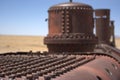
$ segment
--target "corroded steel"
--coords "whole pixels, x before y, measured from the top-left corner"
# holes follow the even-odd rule
[[[114,47],[115,47],[115,38],[114,25],[114,21],[110,21],[110,28],[111,34],[110,45]]]
[[[114,50],[116,48],[111,47],[108,45],[102,45],[101,48],[95,48],[101,50],[104,52],[83,52],[67,53],[69,52],[62,54],[64,53],[57,54],[59,53],[52,53],[46,52],[48,53],[42,53],[38,52],[36,53],[26,52],[10,53],[4,54],[0,54],[0,79],[3,80],[43,80],[120,80],[120,51]],[[102,49],[106,49],[105,51]],[[111,50],[111,51],[108,50],[112,49]]]
[[[92,7],[86,4],[80,3],[76,3],[72,2],[70,3],[64,3],[60,4],[50,7],[48,11],[49,13],[49,32],[48,36],[44,39],[44,43],[47,45],[49,52],[77,52],[82,51],[80,52],[89,51],[93,51],[94,47],[97,42],[97,38],[96,37],[93,33],[94,23],[93,15],[93,11]]]
[[[60,4],[50,7],[49,12],[49,33],[46,38],[45,36],[44,43],[48,45],[47,46],[49,50],[49,52],[31,52],[33,51],[28,52],[24,52],[8,53],[0,54],[0,80],[120,80],[120,50],[114,47],[115,46],[114,25],[114,21],[110,21],[110,10],[108,9],[101,9],[95,10],[96,26],[96,31],[99,41],[99,45],[97,42],[97,38],[93,33],[93,24],[94,26],[93,17],[93,10],[91,6],[85,4],[79,3],[74,3],[70,0],[71,2]]]
[[[105,43],[109,44],[110,36],[109,24],[110,20],[110,10],[108,9],[97,9],[96,11],[95,9],[96,23],[96,34],[98,37],[100,43]],[[103,32],[105,32],[107,33],[103,35]]]
[[[114,23],[110,21],[110,9],[96,9],[95,11],[95,15],[96,29],[96,34],[98,37],[99,43],[105,43],[112,46],[115,46],[114,33]],[[105,33],[103,36],[104,31]]]

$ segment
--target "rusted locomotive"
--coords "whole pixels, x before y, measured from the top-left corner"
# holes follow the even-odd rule
[[[44,42],[47,46],[48,48],[48,52],[40,53],[42,52],[37,52],[35,53],[31,52],[27,52],[5,53],[0,55],[0,79],[3,80],[120,80],[120,50],[116,48],[115,47],[114,25],[114,21],[110,21],[110,10],[108,9],[99,9],[93,10],[93,8],[89,5],[81,3],[72,2],[72,0],[70,0],[70,2],[58,4],[53,6],[49,8],[48,13],[49,11],[49,20],[48,18],[49,26],[49,31],[48,35],[44,38]],[[94,27],[96,27],[96,34],[94,34]]]

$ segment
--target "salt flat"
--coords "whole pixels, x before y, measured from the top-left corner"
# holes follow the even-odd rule
[[[7,35],[0,35],[0,53],[11,52],[24,51],[28,51],[32,50],[33,52],[40,51],[47,51],[47,47],[43,44],[43,41],[44,37],[42,36],[13,36],[9,35],[11,36]],[[120,38],[117,38],[116,40],[116,44],[117,48],[119,48],[120,50]]]

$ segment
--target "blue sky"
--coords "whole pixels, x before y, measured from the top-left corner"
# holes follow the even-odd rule
[[[48,15],[47,11],[49,7],[55,4],[66,2],[70,1],[68,0],[0,0],[0,34],[18,35],[47,35],[48,31],[48,23],[44,21],[47,17],[48,19]],[[85,3],[91,5],[94,9],[105,8],[111,9],[111,20],[114,20],[115,22],[115,35],[120,36],[120,8],[120,0],[72,0],[75,2],[80,2]]]

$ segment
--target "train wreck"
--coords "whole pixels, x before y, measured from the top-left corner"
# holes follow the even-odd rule
[[[75,2],[71,0],[70,1],[70,2],[63,3],[51,6],[48,11],[49,15],[48,23],[48,27],[49,29],[48,34],[44,39],[44,44],[47,45],[48,51],[43,53],[39,52],[26,52],[6,53],[0,54],[0,80],[120,80],[120,50],[115,47],[114,21],[110,21],[110,9],[96,9],[94,10],[91,5]],[[94,28],[96,32],[94,34]]]

